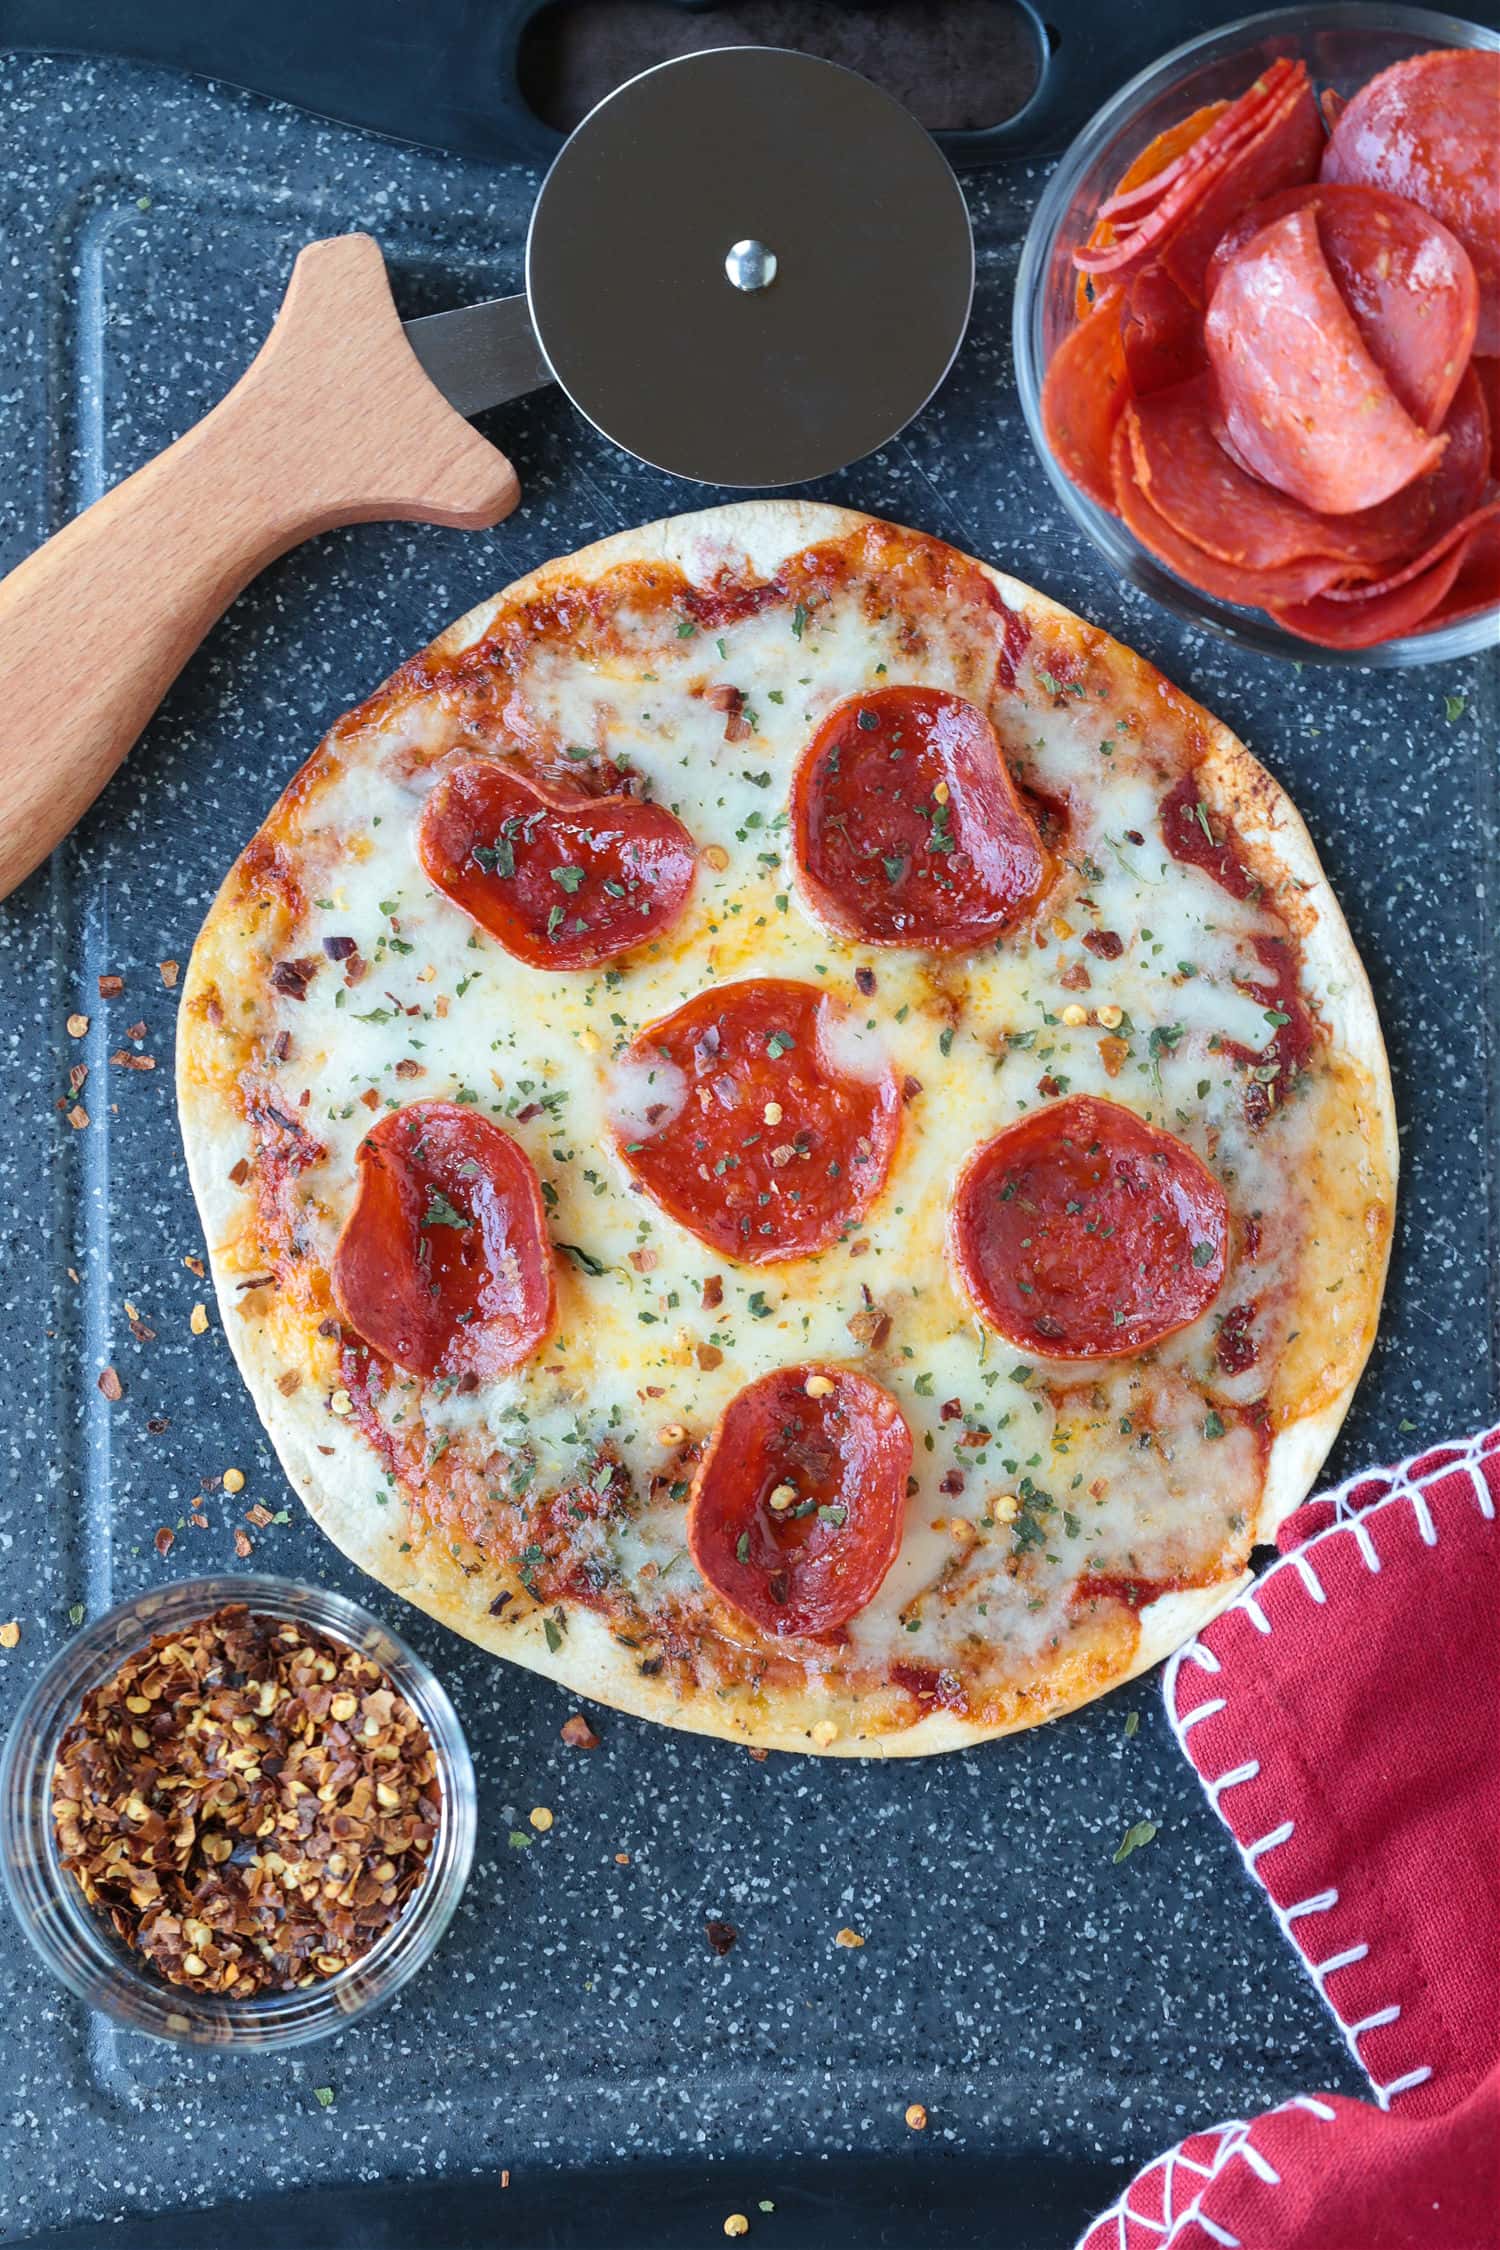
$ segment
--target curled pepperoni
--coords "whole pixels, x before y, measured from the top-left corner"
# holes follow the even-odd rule
[[[1303,206],[1274,221],[1238,249],[1223,265],[1205,321],[1205,340],[1222,407],[1226,439],[1237,460],[1275,488],[1321,514],[1344,515],[1375,506],[1435,466],[1442,444],[1411,419],[1366,346],[1323,254],[1315,211]]]
[[[1121,279],[1161,260],[1188,297],[1199,303],[1209,256],[1226,226],[1246,204],[1316,177],[1323,144],[1323,127],[1304,64],[1282,59],[1213,122],[1174,163],[1134,190],[1115,196],[1100,212],[1117,238],[1106,246],[1084,245],[1073,261],[1084,272]]]
[[[1129,394],[1121,317],[1121,291],[1108,288],[1062,341],[1049,362],[1043,384],[1042,411],[1048,445],[1069,478],[1091,497],[1107,507],[1111,502],[1108,465],[1113,432]]]
[[[597,969],[659,935],[680,913],[692,886],[695,860],[693,840],[684,825],[663,806],[624,796],[562,798],[498,761],[475,758],[456,767],[436,785],[425,804],[418,835],[418,853],[430,881],[514,956],[536,968]]]
[[[1086,246],[1090,249],[1107,249],[1119,239],[1115,226],[1105,212],[1124,203],[1135,191],[1160,178],[1217,122],[1229,105],[1222,100],[1203,107],[1157,135],[1132,162],[1097,217]],[[1088,277],[1080,273],[1075,310],[1079,321],[1085,317],[1092,302]],[[1133,221],[1127,216],[1122,218],[1121,232],[1128,232]]]
[[[1221,105],[1200,131],[1190,131],[1165,163],[1152,162],[1154,152],[1166,153],[1168,134],[1159,135],[1115,192],[1100,207],[1098,217],[1111,232],[1108,243],[1091,239],[1073,260],[1083,272],[1108,274],[1135,270],[1160,252],[1163,240],[1234,153],[1248,143],[1278,99],[1294,66],[1281,58],[1236,101]]]
[[[1230,457],[1215,435],[1215,399],[1211,379],[1200,378],[1135,403],[1126,414],[1135,474],[1152,506],[1179,532],[1210,555],[1251,570],[1273,570],[1305,556],[1331,556],[1343,561],[1352,577],[1377,575],[1381,568],[1418,552],[1476,505],[1484,488],[1487,427],[1477,384],[1463,382],[1444,428],[1445,447],[1434,469],[1379,506],[1347,516],[1325,518],[1261,482]]]
[[[524,1150],[501,1127],[454,1103],[417,1102],[380,1120],[356,1149],[357,1194],[335,1250],[330,1277],[341,1316],[375,1352],[417,1376],[493,1378],[529,1358],[555,1317],[553,1268],[538,1177]]]
[[[1479,540],[1500,521],[1500,498],[1475,511],[1402,570],[1364,587],[1330,590],[1303,603],[1277,605],[1272,614],[1291,631],[1328,647],[1365,648],[1421,629],[1447,601]],[[1469,607],[1484,608],[1490,603],[1474,597]]]
[[[981,1316],[1020,1348],[1061,1360],[1103,1359],[1147,1348],[1197,1319],[1210,1306],[1225,1277],[1229,1237],[1228,1207],[1220,1184],[1184,1143],[1113,1102],[1075,1095],[1027,1115],[975,1150],[960,1175],[950,1215],[950,1250],[961,1280]]]
[[[1293,76],[1284,85],[1280,99],[1266,112],[1257,133],[1220,173],[1163,250],[1163,262],[1177,283],[1196,303],[1203,304],[1207,269],[1213,249],[1228,225],[1249,204],[1316,178],[1325,143],[1322,120],[1306,77]]]
[[[1483,527],[1468,545],[1463,564],[1450,592],[1443,598],[1424,625],[1424,630],[1487,611],[1500,605],[1500,523],[1492,521]]]
[[[1199,590],[1234,603],[1261,608],[1304,602],[1322,593],[1339,578],[1346,566],[1338,558],[1307,555],[1261,571],[1208,554],[1169,523],[1152,504],[1136,474],[1128,426],[1122,423],[1116,433],[1113,461],[1116,511],[1145,548],[1179,576]]]
[[[778,1636],[831,1634],[870,1603],[900,1550],[913,1449],[910,1431],[893,1397],[868,1378],[844,1369],[801,1365],[780,1369],[741,1390],[726,1409],[695,1478],[689,1506],[688,1543],[694,1564],[708,1585],[757,1629]]]
[[[796,860],[809,903],[822,922],[842,935],[873,944],[968,950],[998,937],[1035,899],[1048,873],[1046,852],[1009,776],[994,728],[983,712],[954,694],[902,685],[848,700],[826,718],[804,756],[793,784],[792,814]]]
[[[1433,216],[1401,198],[1367,186],[1322,184],[1290,189],[1248,210],[1227,232],[1212,255],[1206,287],[1210,301],[1224,268],[1262,228],[1302,207],[1314,212],[1319,242],[1335,284],[1369,352],[1407,413],[1426,431],[1437,429],[1445,418],[1470,359],[1477,322],[1478,292],[1472,263],[1456,237]]]
[[[861,1217],[883,1185],[897,1143],[901,1104],[895,1077],[863,1024],[830,995],[791,979],[755,979],[707,990],[643,1031],[616,1064],[611,1093],[611,1127],[624,1162],[635,1178],[664,1210],[715,1251],[749,1263],[785,1262],[826,1248]]]
[[[1131,393],[1138,398],[1184,381],[1201,371],[1205,364],[1201,313],[1163,267],[1152,265],[1133,277],[1127,288],[1122,318],[1122,343]]]
[[[1310,555],[1353,561],[1385,559],[1388,547],[1364,535],[1362,527],[1327,523],[1298,502],[1271,490],[1230,458],[1218,441],[1215,429],[1217,405],[1211,377],[1203,376],[1137,402],[1125,415],[1134,475],[1152,507],[1189,541],[1222,561],[1253,571],[1272,571]]]
[[[1397,63],[1370,80],[1340,111],[1321,164],[1324,180],[1382,187],[1434,214],[1464,246],[1474,266],[1479,285],[1478,352],[1500,353],[1500,165],[1497,161],[1497,120],[1500,116],[1500,54],[1488,49],[1432,51]]]
[[[1277,603],[1301,602],[1319,595],[1338,579],[1344,567],[1337,559],[1324,556],[1303,557],[1262,571],[1212,556],[1183,536],[1152,504],[1136,476],[1127,429],[1117,432],[1114,460],[1117,514],[1147,550],[1194,588],[1223,600],[1245,606],[1267,608]]]

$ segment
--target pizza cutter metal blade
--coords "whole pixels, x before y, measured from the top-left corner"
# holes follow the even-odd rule
[[[779,486],[821,477],[878,448],[914,417],[941,383],[959,349],[971,305],[975,262],[967,207],[951,168],[927,132],[889,95],[843,67],[789,50],[726,47],[671,61],[628,81],[581,122],[550,168],[533,213],[526,252],[526,294],[407,322],[405,334],[439,389],[468,415],[554,379],[601,433],[652,466],[700,482],[739,487]]]
[[[960,188],[932,139],[891,97],[839,66],[790,51],[739,47],[685,56],[631,80],[580,124],[548,172],[528,232],[526,294],[401,324],[377,242],[358,234],[311,244],[300,254],[275,325],[247,373],[200,423],[59,531],[0,584],[0,898],[44,859],[104,787],[206,631],[258,570],[303,539],[343,523],[406,518],[479,529],[500,521],[520,498],[512,464],[463,418],[553,380],[606,436],[651,465],[686,478],[739,487],[793,484],[826,474],[885,442],[921,408],[950,367],[966,325],[973,285],[972,237]]]

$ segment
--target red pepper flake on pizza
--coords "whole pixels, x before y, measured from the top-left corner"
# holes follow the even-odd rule
[[[780,500],[674,519],[549,566],[462,620],[332,731],[228,874],[184,979],[180,1107],[227,1333],[290,1476],[318,1520],[365,1569],[479,1642],[616,1705],[755,1745],[883,1755],[936,1752],[1038,1722],[1138,1673],[1220,1605],[1316,1471],[1372,1344],[1390,1233],[1397,1152],[1380,1034],[1360,964],[1296,812],[1240,743],[1139,659],[1020,583],[933,540],[839,510]],[[1198,372],[1130,408],[1111,441],[1162,523],[1204,525],[1188,462],[1213,442]],[[1222,561],[1333,608],[1339,570],[1305,505],[1286,496]],[[1398,601],[1414,503],[1405,493],[1344,519],[1340,542]],[[1467,491],[1488,432],[1468,375],[1453,394],[1430,545]],[[1441,395],[1416,347],[1402,357],[1404,402]],[[1168,353],[1176,312],[1158,287],[1140,306]]]

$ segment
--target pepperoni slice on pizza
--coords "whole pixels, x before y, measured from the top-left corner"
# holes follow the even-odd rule
[[[910,1431],[895,1400],[881,1386],[844,1367],[797,1365],[782,1368],[741,1390],[725,1410],[695,1478],[689,1506],[688,1537],[693,1561],[707,1585],[755,1627],[774,1636],[828,1634],[865,1609],[888,1573],[901,1545],[913,1448]]]
[[[1225,1279],[1230,1220],[1224,1190],[1184,1142],[1112,1101],[1072,1096],[1028,1114],[984,1143],[969,1160],[954,1192],[950,1241],[958,1273],[981,1316],[1020,1348],[1064,1360],[1106,1359],[1154,1345],[1207,1312]]]
[[[493,759],[472,759],[449,771],[428,797],[418,835],[419,857],[433,884],[512,954],[536,969],[591,970],[613,962],[663,932],[681,912],[693,883],[694,843],[683,823],[662,806],[625,795],[565,798]]]
[[[998,937],[1033,903],[1047,878],[1048,856],[1009,776],[994,725],[976,706],[952,694],[908,686],[889,687],[845,701],[824,721],[800,765],[793,790],[792,814],[799,876],[818,919],[841,935],[877,945],[926,946],[941,951],[970,951]]]
[[[708,990],[642,1032],[616,1066],[612,1089],[612,1124],[617,1147],[631,1174],[665,1211],[715,1250],[748,1263],[771,1263],[806,1257],[826,1248],[861,1218],[881,1189],[897,1143],[900,1093],[879,1042],[834,996],[790,979],[764,978]]]
[[[379,1121],[356,1150],[357,1192],[332,1258],[331,1284],[343,1317],[360,1338],[396,1366],[420,1378],[492,1378],[524,1363],[548,1331],[554,1315],[553,1264],[536,1170],[516,1141],[497,1125],[450,1101],[417,1102]]]

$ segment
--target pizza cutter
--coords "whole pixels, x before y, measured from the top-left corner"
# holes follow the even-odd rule
[[[605,436],[658,470],[739,489],[799,483],[833,471],[888,441],[925,404],[950,368],[967,324],[975,267],[962,191],[934,141],[894,99],[848,69],[796,52],[743,46],[693,54],[643,72],[601,103],[566,141],[546,177],[529,226],[525,293],[401,323],[375,240],[358,234],[312,244],[300,254],[271,334],[244,378],[203,421],[61,531],[0,584],[0,897],[40,862],[98,794],[209,627],[262,566],[303,539],[341,523],[414,518],[476,529],[501,521],[520,499],[515,470],[464,418],[554,381]]]

